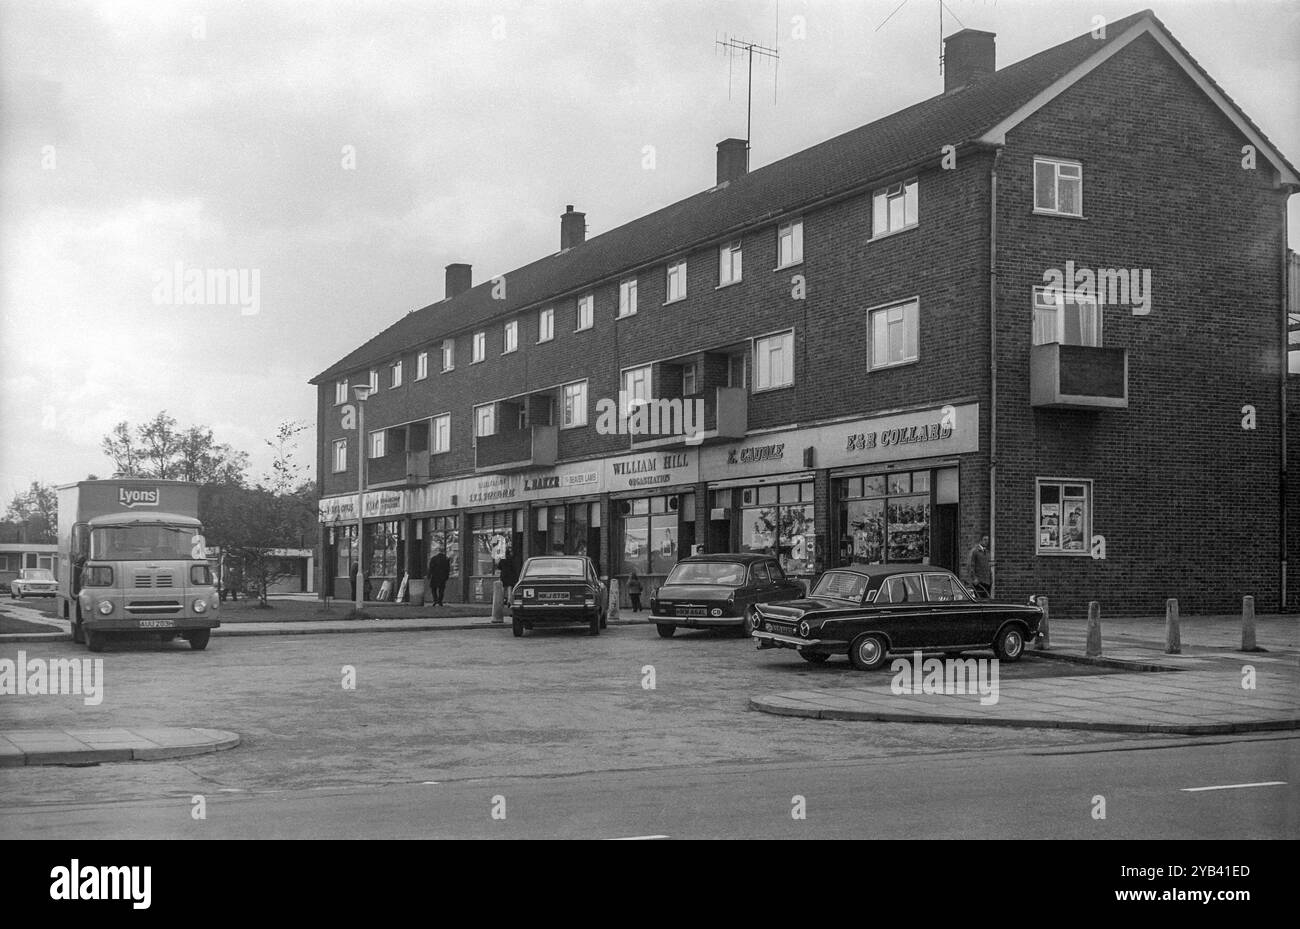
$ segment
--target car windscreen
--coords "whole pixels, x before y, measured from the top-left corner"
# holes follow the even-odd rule
[[[202,531],[196,527],[184,527],[154,524],[128,524],[123,525],[92,528],[91,533],[91,558],[97,560],[164,560],[192,559],[193,538]]]
[[[830,571],[822,575],[811,593],[811,597],[820,597],[860,602],[867,586],[868,578],[855,573]]]
[[[23,569],[22,576],[22,580],[41,581],[53,581],[54,579],[51,571],[47,569]]]
[[[670,572],[665,583],[669,585],[677,584],[735,586],[744,584],[745,568],[742,564],[727,562],[679,562]]]
[[[531,559],[526,563],[522,578],[534,579],[542,577],[557,577],[579,579],[585,579],[587,575],[585,562],[578,558],[560,558],[539,558]]]

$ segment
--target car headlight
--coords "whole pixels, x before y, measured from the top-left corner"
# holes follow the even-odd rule
[[[208,605],[205,599],[200,598],[193,601],[193,608],[196,613],[202,613],[206,611]]]
[[[723,615],[723,609],[715,607],[710,610],[710,615],[714,617],[719,617]]]
[[[584,606],[589,607],[595,607],[595,598],[586,598],[584,601]]]
[[[806,621],[801,621],[798,626],[798,632],[801,637],[808,637],[810,633],[810,624]]]
[[[97,608],[98,612],[103,615],[108,615],[112,613],[114,608],[112,601],[108,600],[103,600],[98,603]]]
[[[512,602],[512,606],[518,607],[522,607],[523,603],[522,599],[516,597]]]

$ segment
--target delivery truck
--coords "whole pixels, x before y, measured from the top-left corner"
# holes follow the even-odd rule
[[[137,479],[82,481],[58,488],[59,614],[71,622],[74,642],[86,644],[91,652],[101,652],[108,636],[155,634],[166,641],[182,636],[195,651],[207,647],[211,630],[218,627],[219,599],[198,514],[199,485],[190,482]]]

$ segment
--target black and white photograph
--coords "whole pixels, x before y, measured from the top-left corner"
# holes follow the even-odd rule
[[[699,0],[0,0],[0,835],[24,861],[13,899],[78,914],[193,908],[196,876],[242,861],[241,893],[330,878],[338,861],[356,859],[360,881],[389,856],[422,882],[432,859],[404,840],[636,840],[573,870],[583,884],[710,874],[714,851],[663,854],[681,840],[850,840],[892,869],[954,849],[993,898],[1034,892],[1063,906],[1278,904],[1276,840],[1300,838],[1300,2],[1285,0]],[[788,891],[840,896],[859,887],[794,861]],[[917,895],[953,881],[938,865],[904,874]],[[742,850],[731,890],[759,900]],[[527,851],[492,868],[553,868]]]

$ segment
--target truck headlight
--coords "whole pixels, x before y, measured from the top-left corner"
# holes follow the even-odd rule
[[[97,608],[98,612],[103,615],[108,615],[112,613],[114,608],[113,604],[111,600],[102,600],[98,603]]]
[[[200,598],[193,601],[193,608],[196,613],[202,613],[206,611],[208,605],[205,599]]]

